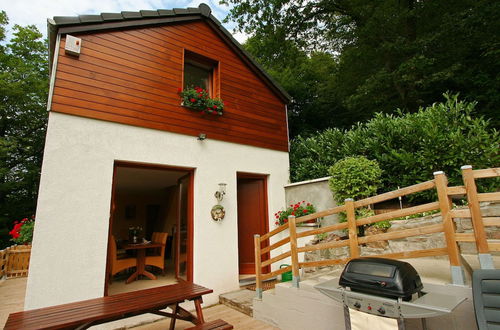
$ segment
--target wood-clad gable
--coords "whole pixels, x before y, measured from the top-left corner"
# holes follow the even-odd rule
[[[288,141],[285,103],[228,44],[208,22],[202,20],[188,22],[172,23],[168,25],[75,34],[82,39],[81,55],[77,58],[64,54],[65,36],[61,38],[51,107],[52,111],[195,136],[204,132],[208,138],[283,151],[288,151]],[[204,56],[218,62],[219,95],[227,103],[223,117],[203,114],[182,107],[177,89],[182,86],[183,58],[185,50]]]

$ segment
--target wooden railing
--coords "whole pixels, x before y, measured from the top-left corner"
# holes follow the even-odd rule
[[[255,235],[256,292],[258,297],[262,297],[262,281],[266,280],[292,270],[293,285],[298,287],[300,281],[299,272],[301,268],[327,266],[347,263],[350,259],[360,257],[360,244],[437,233],[444,233],[446,245],[439,248],[375,255],[371,256],[398,259],[448,255],[453,284],[465,285],[465,277],[458,242],[476,242],[481,268],[493,268],[493,262],[489,251],[500,251],[500,243],[487,242],[484,226],[500,226],[500,217],[482,218],[478,202],[491,201],[500,201],[500,192],[486,193],[477,193],[475,179],[500,177],[500,168],[473,170],[471,166],[463,166],[462,171],[464,186],[449,187],[446,175],[442,172],[435,172],[432,180],[357,201],[346,199],[344,205],[298,218],[290,216],[287,223],[262,236]],[[362,237],[358,237],[358,227],[365,225],[435,210],[441,210],[442,223]],[[356,219],[356,209],[431,189],[437,189],[437,201],[362,218]],[[299,262],[298,253],[349,246],[350,257],[341,259],[331,259],[308,262]],[[341,223],[297,233],[297,224],[341,212],[345,212],[348,222]],[[298,247],[298,238],[321,234],[348,229],[348,239]],[[472,217],[474,233],[456,233],[453,218]],[[467,195],[469,209],[454,209],[450,198],[455,195]],[[290,266],[266,273],[262,273],[262,268],[289,257],[292,261]],[[284,252],[267,260],[262,259],[272,251],[289,243],[290,248]],[[289,236],[271,244],[271,238],[288,229]]]
[[[0,250],[0,279],[5,276],[8,278],[20,277],[24,277],[28,275],[29,263],[31,252],[31,245],[16,245],[14,246],[8,247],[4,250]]]

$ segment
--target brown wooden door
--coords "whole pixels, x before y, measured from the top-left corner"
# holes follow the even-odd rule
[[[238,227],[239,274],[255,274],[254,247],[254,235],[258,234],[262,235],[268,232],[267,210],[267,191],[266,176],[260,176],[238,173],[237,184]]]

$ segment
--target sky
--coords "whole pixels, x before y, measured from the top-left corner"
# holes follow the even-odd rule
[[[11,36],[9,32],[15,24],[23,26],[34,24],[46,37],[47,33],[47,18],[55,16],[75,16],[85,14],[99,14],[103,12],[113,12],[179,8],[196,7],[203,2],[207,4],[211,7],[213,15],[222,22],[229,10],[229,6],[219,5],[218,0],[174,0],[170,1],[164,0],[0,0],[0,10],[4,10],[7,14],[9,18],[9,22],[7,38]],[[224,25],[241,44],[248,38],[243,33],[233,33],[234,23],[228,23]]]

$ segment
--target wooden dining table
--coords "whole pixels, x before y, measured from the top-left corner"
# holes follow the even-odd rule
[[[123,249],[128,250],[137,250],[137,262],[136,271],[126,280],[126,284],[130,283],[137,279],[138,279],[139,275],[143,275],[153,280],[156,280],[156,276],[145,269],[146,249],[163,247],[165,245],[161,243],[140,243],[136,244],[126,244],[122,246]]]

